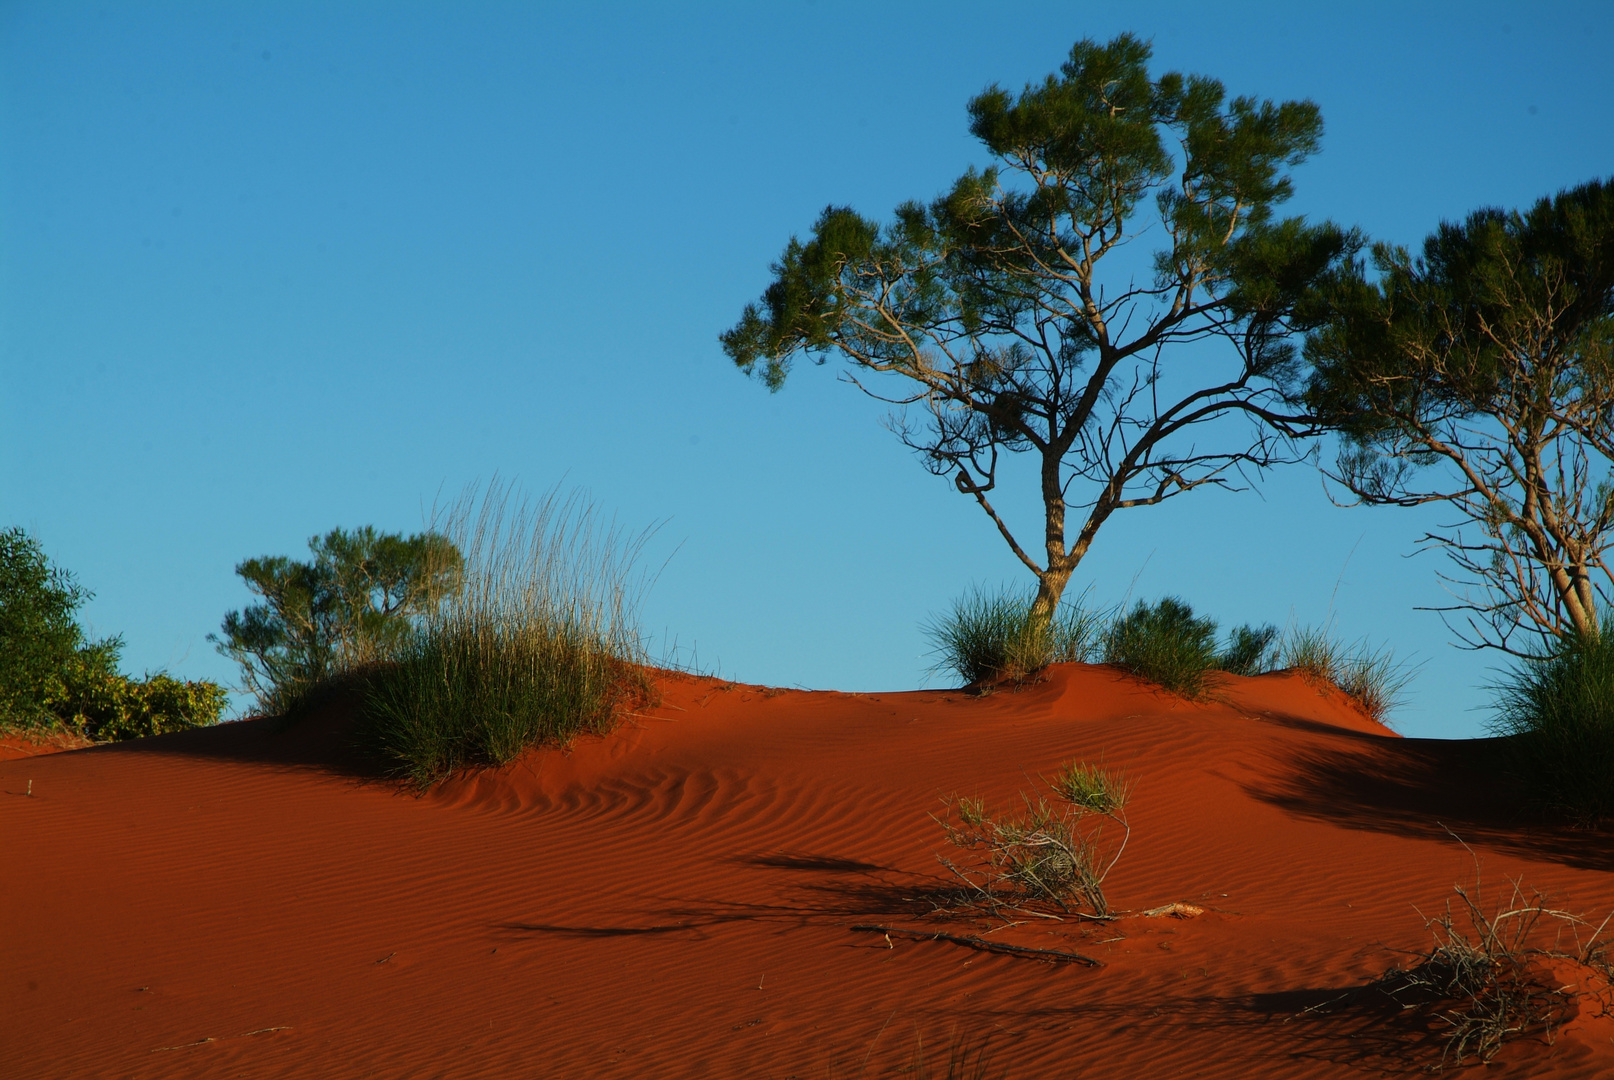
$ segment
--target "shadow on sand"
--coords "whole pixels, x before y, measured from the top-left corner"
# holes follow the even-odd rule
[[[1573,828],[1536,813],[1508,774],[1506,738],[1462,740],[1399,739],[1344,732],[1295,718],[1269,717],[1269,722],[1301,730],[1326,730],[1334,747],[1310,746],[1287,754],[1281,774],[1243,785],[1249,796],[1278,806],[1302,818],[1357,829],[1450,842],[1452,833],[1469,843],[1528,858],[1549,860],[1584,869],[1614,871],[1614,832]]]

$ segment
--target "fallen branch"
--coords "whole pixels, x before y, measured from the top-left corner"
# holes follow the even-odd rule
[[[983,951],[1011,955],[1026,956],[1051,962],[1076,963],[1091,967],[1104,967],[1101,961],[1076,953],[1062,950],[1044,949],[988,941],[976,935],[961,936],[942,932],[916,931],[871,924],[861,924],[851,927],[852,931],[881,933],[889,937],[894,935],[914,940],[944,941]]]

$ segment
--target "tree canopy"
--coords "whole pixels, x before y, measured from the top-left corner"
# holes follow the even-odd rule
[[[1425,240],[1420,257],[1383,243],[1372,248],[1372,275],[1365,261],[1354,259],[1331,275],[1304,352],[1313,367],[1306,400],[1321,420],[1345,434],[1344,446],[1331,476],[1359,502],[1383,505],[1443,504],[1455,513],[1451,525],[1424,538],[1452,558],[1455,602],[1444,610],[1466,644],[1536,656],[1542,643],[1569,636],[1594,637],[1614,579],[1606,559],[1614,525],[1614,182],[1593,182],[1540,200],[1526,212],[1480,209],[1458,223],[1445,223]]]
[[[224,689],[209,681],[183,681],[159,672],[136,680],[119,673],[122,637],[90,640],[77,620],[78,609],[93,596],[65,569],[52,564],[35,538],[15,526],[0,532],[0,729],[67,730],[92,740],[117,740],[165,733],[217,722],[227,701]]]
[[[838,353],[857,387],[900,408],[892,426],[928,469],[977,502],[1040,585],[1032,613],[1045,624],[1100,527],[1116,510],[1153,504],[1205,485],[1231,486],[1242,475],[1293,457],[1293,440],[1312,429],[1293,399],[1299,373],[1290,337],[1304,290],[1358,246],[1355,236],[1335,226],[1273,216],[1293,189],[1289,171],[1316,150],[1323,126],[1315,104],[1227,97],[1222,83],[1207,77],[1149,73],[1150,46],[1129,34],[1107,43],[1077,42],[1060,72],[1014,93],[994,85],[968,102],[970,129],[995,160],[985,169],[969,168],[939,199],[904,203],[885,224],[833,205],[821,213],[807,240],[791,238],[759,303],[751,304],[720,341],[732,361],[777,391],[801,354],[819,363]],[[992,500],[1001,464],[1017,455],[1030,455],[1043,508],[1039,538],[1025,543]],[[1072,537],[1065,521],[1071,507],[1079,513]]]
[[[220,652],[241,664],[244,683],[267,713],[285,710],[298,691],[332,675],[390,655],[411,631],[410,618],[421,614],[459,582],[463,562],[457,546],[437,533],[387,534],[366,526],[350,531],[339,529],[309,539],[312,560],[303,563],[281,555],[244,560],[235,571],[262,601],[225,615],[220,634],[212,636]]]

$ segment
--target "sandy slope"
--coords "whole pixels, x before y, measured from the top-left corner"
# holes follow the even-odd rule
[[[1481,853],[1488,883],[1517,874],[1579,911],[1614,908],[1614,851],[1606,837],[1520,827],[1473,776],[1483,745],[1399,739],[1291,676],[1234,681],[1223,705],[1189,706],[1103,667],[1067,667],[1037,686],[980,699],[944,692],[861,694],[782,692],[669,675],[660,705],[611,736],[446,784],[422,799],[367,776],[346,751],[341,709],[284,732],[257,721],[129,744],[0,762],[0,1077],[837,1077],[898,1075],[918,1038],[935,1047],[956,1035],[988,1039],[998,1071],[1012,1077],[1340,1077],[1414,1073],[1439,1054],[1429,1033],[1378,1010],[1296,1015],[1364,981],[1428,938],[1413,905],[1434,910],[1474,868],[1445,825]],[[1003,800],[1072,756],[1119,765],[1136,780],[1133,840],[1109,890],[1118,907],[1140,909],[1182,899],[1210,909],[1194,921],[1135,919],[1082,932],[1070,923],[1014,927],[993,938],[1091,953],[1106,965],[1094,970],[851,932],[857,922],[924,926],[942,837],[928,815],[950,791]],[[1554,1041],[1513,1045],[1488,1076],[1614,1076],[1614,1027],[1582,1016]]]

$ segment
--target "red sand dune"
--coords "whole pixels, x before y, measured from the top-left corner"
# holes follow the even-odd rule
[[[1102,667],[1067,667],[1018,692],[784,693],[669,674],[660,704],[608,736],[445,783],[423,798],[366,775],[344,748],[349,719],[336,707],[287,731],[257,720],[163,738],[0,762],[0,1077],[839,1077],[899,1075],[921,1039],[939,1067],[949,1038],[987,1040],[997,1074],[1010,1077],[1253,1078],[1407,1075],[1439,1059],[1437,1034],[1380,1008],[1305,1014],[1429,944],[1423,923],[1475,869],[1447,826],[1479,852],[1488,886],[1517,875],[1577,911],[1614,908],[1614,852],[1604,836],[1523,826],[1476,777],[1484,744],[1401,739],[1291,675],[1232,681],[1224,704],[1190,705]],[[1182,900],[1208,909],[1196,920],[1130,918],[1108,926],[1040,922],[993,934],[993,940],[1089,953],[1105,965],[1092,969],[851,931],[855,923],[937,927],[922,896],[941,883],[941,832],[929,816],[952,791],[1004,801],[1067,759],[1103,760],[1134,778],[1133,839],[1108,889],[1116,906],[1136,910]],[[1487,1076],[1614,1076],[1614,1027],[1585,1011],[1555,1037],[1511,1043]]]

